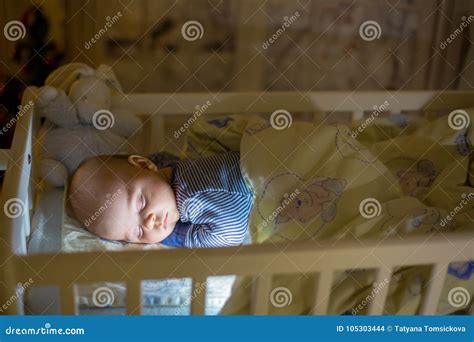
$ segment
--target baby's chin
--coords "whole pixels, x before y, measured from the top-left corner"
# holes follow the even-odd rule
[[[173,232],[176,226],[177,221],[169,225],[162,234],[161,233],[159,238],[157,237],[151,241],[147,242],[146,243],[152,244],[151,243],[155,244],[156,243],[160,243],[170,236]]]

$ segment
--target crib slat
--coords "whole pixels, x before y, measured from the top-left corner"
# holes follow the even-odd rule
[[[314,315],[323,315],[327,314],[330,296],[332,282],[333,282],[333,271],[322,271],[316,278],[316,283],[315,302],[314,307],[311,313]]]
[[[60,286],[60,297],[61,311],[62,315],[76,315],[77,313],[76,305],[75,300],[75,295],[76,293],[74,285],[63,285],[65,286]]]
[[[155,114],[152,118],[150,123],[151,125],[151,131],[149,136],[147,149],[149,153],[155,153],[160,150],[165,146],[166,140],[165,121],[163,115]]]
[[[191,297],[191,315],[205,315],[205,303],[207,283],[207,278],[194,278],[193,283]]]
[[[7,169],[8,164],[11,159],[11,150],[9,149],[0,149],[0,170],[3,171]]]
[[[420,310],[421,315],[436,315],[439,300],[447,273],[448,264],[436,264],[432,269],[429,282],[428,282],[426,291],[424,296],[422,296],[422,300]]]
[[[29,237],[31,232],[30,229],[30,222],[31,224],[30,216],[30,212],[32,200],[31,195],[31,186],[29,186],[28,189],[27,195],[25,199],[25,205],[23,217],[22,232],[22,238],[26,241],[28,237]]]
[[[375,285],[373,289],[374,296],[369,305],[368,312],[369,315],[382,315],[389,287],[389,283],[391,276],[391,270],[384,267],[378,270]]]
[[[267,315],[269,311],[270,295],[272,280],[272,276],[259,276],[255,276],[252,287],[251,300],[251,314],[256,315]]]
[[[127,288],[126,303],[127,315],[140,315],[141,313],[141,282],[139,281],[129,281],[131,282],[127,282]]]
[[[362,110],[357,110],[352,113],[352,121],[356,121],[360,120],[364,118],[364,111]]]

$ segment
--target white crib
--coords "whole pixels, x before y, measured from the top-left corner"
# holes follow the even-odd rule
[[[178,249],[143,251],[38,254],[27,255],[27,239],[30,233],[30,218],[36,209],[35,200],[38,190],[35,152],[39,122],[33,106],[18,120],[11,150],[1,150],[0,166],[6,172],[1,195],[2,209],[9,198],[21,199],[28,210],[18,218],[7,217],[2,210],[0,224],[0,278],[3,283],[0,293],[0,304],[7,302],[19,282],[24,283],[31,277],[36,285],[59,285],[62,314],[77,314],[78,310],[75,302],[76,286],[87,278],[87,282],[125,282],[127,287],[126,304],[128,314],[141,314],[141,280],[152,279],[191,277],[195,287],[202,286],[208,276],[225,275],[246,275],[255,277],[251,300],[252,314],[266,314],[270,306],[271,275],[295,272],[295,264],[299,272],[316,273],[313,293],[307,294],[315,299],[312,314],[323,315],[328,311],[329,296],[334,272],[340,270],[369,268],[377,270],[377,284],[390,277],[392,269],[399,266],[432,265],[431,279],[422,303],[421,314],[435,314],[449,262],[474,259],[474,235],[455,233],[447,235],[396,237],[380,240],[364,240],[363,244],[356,241],[321,242],[315,249],[315,242],[292,243],[282,252],[281,246],[268,244],[212,249]],[[166,115],[188,115],[195,111],[195,106],[210,100],[214,103],[207,109],[206,114],[233,113],[270,113],[277,109],[283,108],[291,112],[351,112],[354,119],[361,117],[365,111],[371,111],[374,105],[390,99],[392,113],[421,110],[442,111],[474,106],[474,92],[452,91],[380,91],[364,92],[307,92],[218,93],[132,94],[113,98],[144,115],[144,132],[161,139],[147,139],[148,151],[155,151],[166,144],[164,123]],[[380,315],[383,311],[387,290],[384,286],[369,304],[369,314]],[[198,291],[191,299],[191,313],[197,316],[204,313],[205,291]],[[24,314],[23,302],[20,298],[3,311],[7,314]],[[34,100],[37,88],[27,88],[23,97],[23,105]],[[146,267],[158,263],[161,267]]]

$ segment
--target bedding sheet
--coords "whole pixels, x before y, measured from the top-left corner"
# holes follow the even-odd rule
[[[231,150],[240,150],[242,173],[255,193],[255,202],[250,219],[250,229],[253,243],[337,239],[383,238],[394,235],[421,234],[447,234],[452,231],[468,230],[474,232],[474,192],[467,174],[469,155],[472,151],[469,143],[474,137],[471,128],[453,129],[445,116],[433,122],[419,118],[411,120],[376,119],[364,127],[362,121],[353,123],[350,127],[342,125],[327,126],[322,122],[291,122],[283,128],[277,122],[254,116],[233,115],[211,120],[202,119],[194,124],[187,136],[185,155],[195,157]],[[368,270],[346,270],[335,275],[330,302],[330,314],[365,313],[367,305],[360,306],[372,292],[376,274]],[[375,286],[389,286],[389,294],[385,309],[386,314],[415,314],[419,308],[422,291],[429,276],[429,269],[420,267],[406,267],[395,270],[391,280]],[[468,306],[474,291],[474,261],[458,262],[452,259],[438,309],[439,314],[447,314]],[[312,306],[311,298],[305,296],[314,282],[310,275],[278,275],[273,278],[273,288],[286,288],[292,296],[291,305],[271,305],[270,314],[307,314]],[[231,297],[221,313],[228,314],[244,314],[249,312],[250,285],[251,279],[238,277]],[[453,305],[450,290],[461,286],[465,290],[461,295],[465,306]],[[472,123],[474,119],[474,110],[466,110]]]

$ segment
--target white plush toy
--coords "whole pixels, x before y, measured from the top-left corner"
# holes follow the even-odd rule
[[[121,94],[122,90],[110,67],[102,65],[96,71],[83,63],[72,63],[56,69],[47,79],[44,87],[40,88],[39,95],[35,102],[39,115],[46,118],[41,131],[41,155],[40,174],[47,183],[54,186],[63,186],[67,182],[67,178],[77,167],[84,160],[96,155],[129,153],[126,139],[132,134],[140,129],[141,121],[132,113],[122,105],[112,105],[112,96]]]

